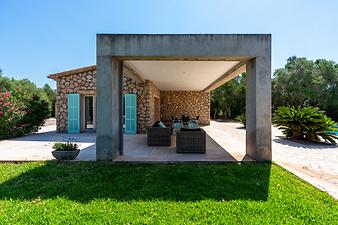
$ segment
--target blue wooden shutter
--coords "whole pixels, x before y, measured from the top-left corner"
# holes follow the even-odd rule
[[[73,133],[71,134],[80,133],[80,94],[68,94],[68,133]]]
[[[136,119],[137,121],[137,107],[136,94],[125,94],[125,100],[124,104],[125,110],[125,133],[134,134],[136,134],[137,130]]]

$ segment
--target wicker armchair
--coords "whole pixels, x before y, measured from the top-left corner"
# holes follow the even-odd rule
[[[202,130],[196,131],[182,130],[176,134],[176,152],[179,153],[200,153],[205,154],[206,152],[206,135],[205,131],[201,129]]]
[[[171,127],[159,128],[161,127],[151,127],[147,129],[147,140],[148,146],[170,146],[171,144],[171,136],[172,130],[171,132]]]

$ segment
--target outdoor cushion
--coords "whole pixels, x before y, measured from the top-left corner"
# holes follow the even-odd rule
[[[173,125],[172,125],[174,129],[179,129],[183,127],[183,124],[181,123],[173,123]]]
[[[189,122],[189,129],[194,129],[199,128],[198,124],[195,122]]]
[[[158,121],[154,123],[153,127],[165,128],[166,127],[163,122],[159,121]]]
[[[161,121],[158,123],[159,127],[164,128],[166,127],[162,121]]]

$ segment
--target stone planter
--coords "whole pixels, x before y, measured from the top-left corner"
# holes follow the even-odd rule
[[[81,150],[69,151],[58,151],[54,150],[56,151],[52,151],[52,155],[59,161],[68,160],[74,160],[78,155],[80,151]]]

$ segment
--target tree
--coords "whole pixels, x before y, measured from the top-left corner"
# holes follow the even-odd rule
[[[320,59],[315,61],[309,60],[305,58],[298,58],[294,56],[288,59],[284,68],[277,69],[274,73],[272,84],[272,96],[273,108],[284,105],[298,106],[304,104],[316,106],[326,111],[329,116],[336,120],[338,119],[338,65],[333,61],[329,61],[324,59]]]
[[[320,74],[323,78],[324,79],[323,92],[318,104],[321,108],[325,110],[327,114],[336,120],[338,120],[338,64],[337,64],[333,61],[329,61],[321,59],[315,61],[316,67],[318,68],[316,72]]]
[[[48,99],[50,103],[51,109],[51,116],[54,116],[55,115],[55,111],[56,95],[56,91],[54,90],[46,83],[43,87],[42,89],[45,93],[46,94]]]
[[[232,119],[239,115],[243,114],[245,111],[245,101],[246,79],[246,75],[245,73],[233,79],[219,87],[211,92],[211,116],[215,119],[221,115],[224,119]]]
[[[45,84],[42,88],[38,88],[35,84],[27,79],[17,80],[13,78],[10,78],[3,76],[0,73],[0,92],[9,91],[11,91],[13,95],[18,96],[16,95],[28,96],[32,97],[33,96],[37,96],[48,103],[48,107],[50,112],[50,115],[53,116],[55,115],[55,111],[56,93],[48,84]]]

